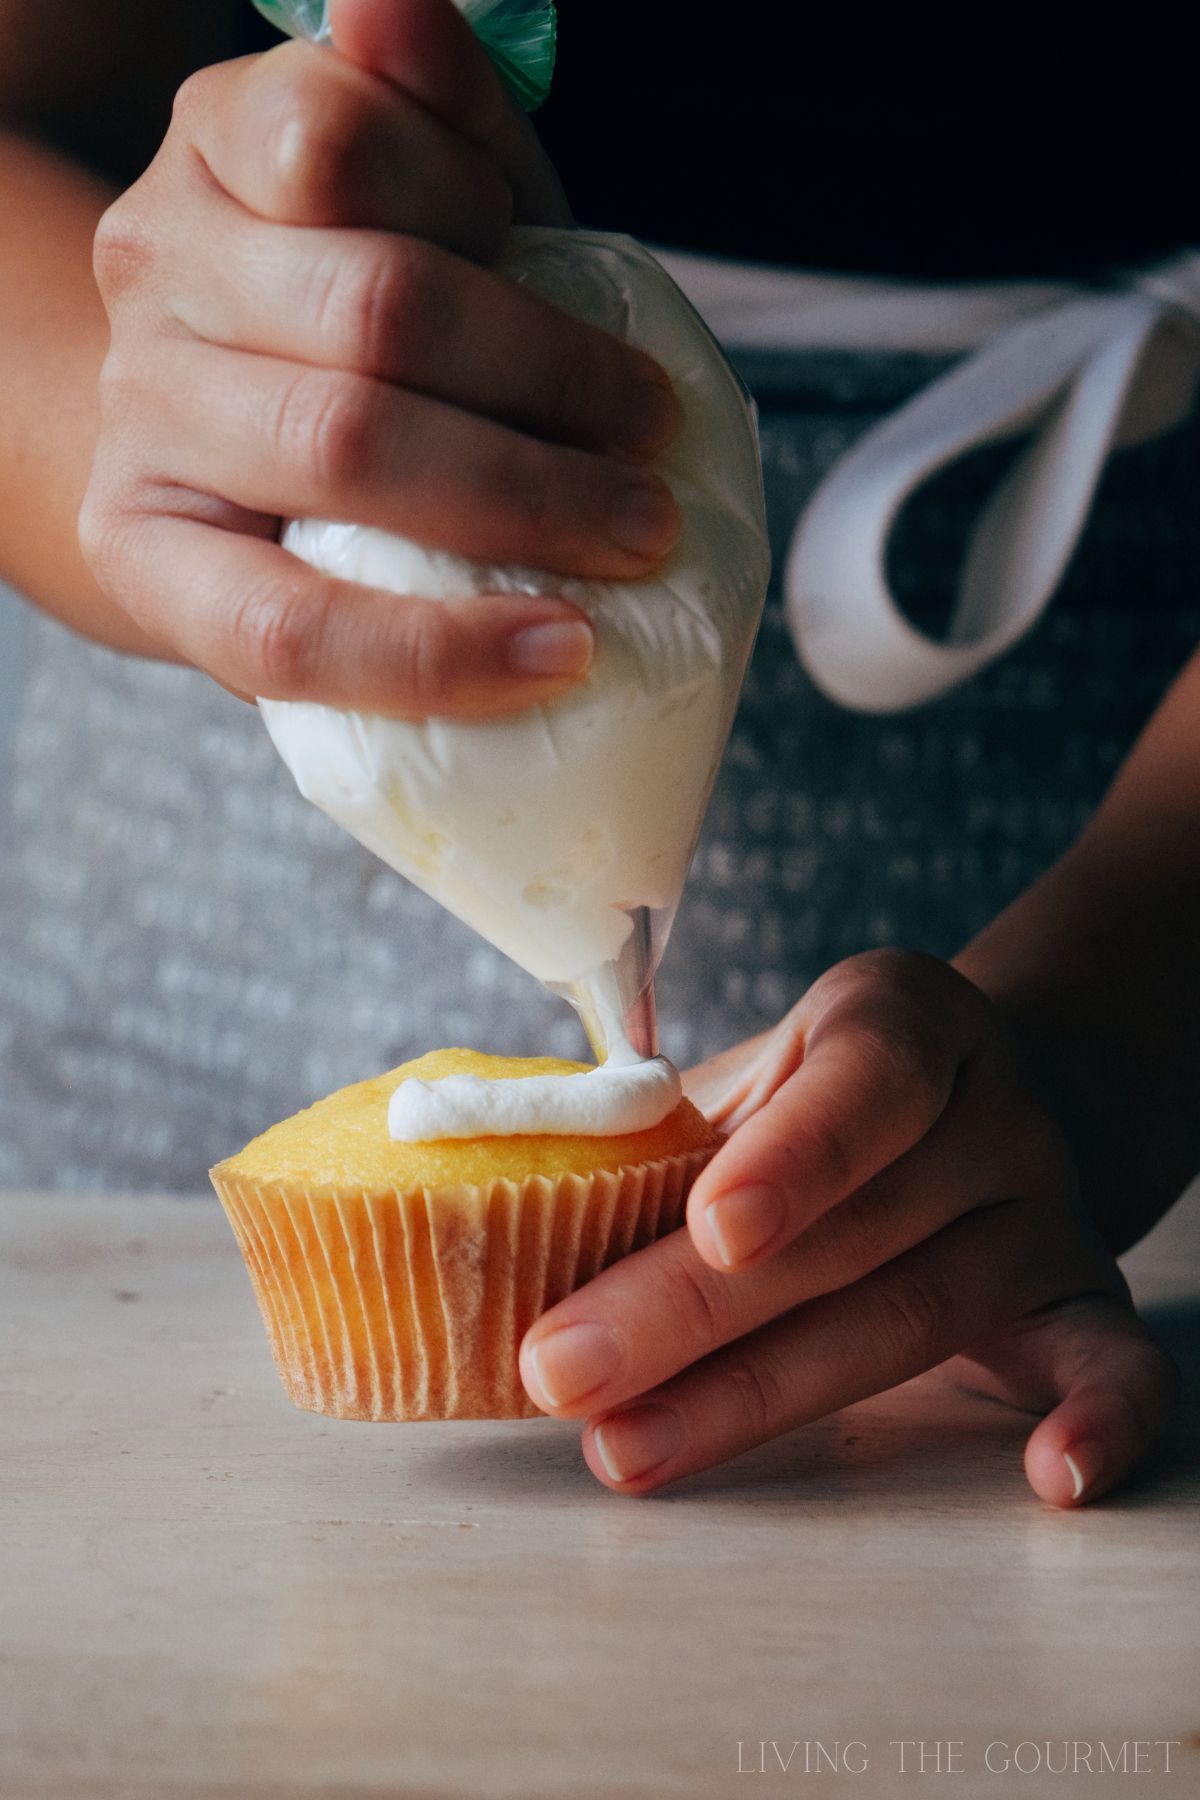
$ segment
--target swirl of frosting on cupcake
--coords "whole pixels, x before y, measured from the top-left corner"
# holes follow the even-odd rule
[[[409,1077],[390,1096],[387,1130],[394,1141],[416,1143],[445,1139],[539,1135],[625,1136],[654,1128],[678,1106],[683,1092],[678,1071],[665,1057],[643,1059],[626,1046],[618,1046],[604,1063],[578,1073],[523,1076],[517,1079],[491,1079],[461,1072],[430,1080]]]

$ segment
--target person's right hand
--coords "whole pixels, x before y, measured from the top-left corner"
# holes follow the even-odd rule
[[[113,333],[102,381],[102,433],[79,531],[97,580],[159,645],[245,696],[314,700],[407,716],[504,713],[549,697],[581,675],[591,655],[591,632],[578,610],[558,599],[505,595],[443,605],[386,594],[320,575],[278,546],[281,519],[308,515],[373,525],[487,562],[528,564],[562,574],[617,579],[642,576],[674,541],[678,515],[668,490],[644,464],[675,432],[679,410],[663,371],[648,357],[542,303],[490,270],[512,222],[569,223],[560,188],[533,135],[451,0],[334,0],[335,51],[297,43],[199,72],[181,89],[169,134],[149,171],[105,214],[96,239],[96,271]]]

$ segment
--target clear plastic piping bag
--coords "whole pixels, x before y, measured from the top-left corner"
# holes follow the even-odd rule
[[[626,1039],[643,1056],[657,1052],[653,987],[728,732],[765,597],[769,560],[754,406],[697,314],[654,258],[630,238],[578,229],[515,228],[497,269],[553,304],[640,347],[665,367],[683,406],[684,428],[655,464],[679,503],[683,528],[677,547],[645,579],[629,582],[567,580],[534,568],[492,568],[373,529],[311,519],[288,524],[284,547],[327,574],[433,602],[504,591],[561,595],[586,612],[595,630],[595,655],[588,676],[553,703],[494,720],[398,720],[306,703],[259,701],[267,729],[305,797],[579,1011],[598,1060]],[[553,8],[543,0],[466,0],[462,6],[518,93],[543,98],[553,57]],[[255,0],[267,17],[297,35],[327,39],[325,6],[309,0]],[[507,65],[495,47],[505,27]]]

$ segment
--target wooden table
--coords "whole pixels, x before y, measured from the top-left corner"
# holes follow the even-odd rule
[[[595,1485],[577,1456],[574,1430],[553,1422],[382,1427],[335,1423],[295,1411],[282,1399],[238,1254],[216,1202],[11,1196],[0,1201],[0,1795],[5,1800],[379,1800],[383,1796],[722,1796],[748,1794],[1197,1796],[1200,1792],[1196,1378],[1200,1373],[1200,1208],[1182,1209],[1128,1260],[1133,1283],[1193,1377],[1191,1403],[1149,1468],[1117,1498],[1077,1514],[1055,1513],[1029,1496],[1020,1468],[1021,1421],[926,1378],[650,1501],[619,1498]],[[1056,1774],[1065,1742],[1091,1742],[1094,1774]],[[1100,1743],[1119,1771],[1099,1773]]]

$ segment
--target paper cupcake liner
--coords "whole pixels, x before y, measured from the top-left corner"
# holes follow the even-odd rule
[[[536,1417],[518,1376],[517,1348],[532,1321],[612,1262],[680,1226],[690,1185],[714,1152],[706,1149],[617,1171],[470,1186],[364,1193],[243,1180],[216,1169],[211,1176],[246,1261],[276,1364],[289,1398],[306,1410],[348,1419],[382,1421]]]

